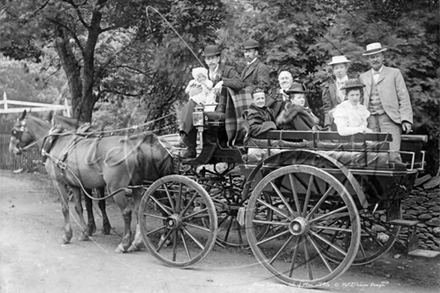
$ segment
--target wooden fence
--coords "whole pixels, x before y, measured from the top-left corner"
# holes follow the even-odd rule
[[[23,171],[32,172],[36,171],[39,172],[44,173],[46,172],[43,164],[42,163],[43,158],[37,146],[37,145],[29,149],[21,155],[17,156],[14,155],[9,152],[9,148],[10,134],[0,134],[0,169],[14,170],[18,170],[23,169]]]

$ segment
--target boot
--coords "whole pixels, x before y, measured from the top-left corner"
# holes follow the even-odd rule
[[[183,158],[195,158],[197,155],[196,149],[197,141],[196,143],[197,135],[197,129],[193,128],[195,129],[190,130],[187,136],[187,143],[186,141],[187,148],[185,152],[182,155]]]

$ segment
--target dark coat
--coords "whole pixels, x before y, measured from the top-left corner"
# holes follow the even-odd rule
[[[299,105],[293,105],[289,102],[281,112],[279,116],[277,117],[276,121],[278,127],[284,130],[311,130],[313,126],[318,125],[320,120],[314,115],[310,109]]]
[[[336,106],[342,102],[337,95],[336,91],[336,85],[334,81],[331,83],[326,87],[324,89],[322,94],[323,108],[325,116],[324,121],[324,127],[331,126],[333,130],[336,130],[336,125],[334,124],[334,120],[329,114],[330,111],[336,108]]]
[[[270,130],[275,130],[277,129],[273,115],[271,109],[266,107],[260,108],[252,104],[251,104],[248,110],[245,111],[246,120],[248,124],[249,130],[249,136],[253,138],[261,138],[264,134]]]
[[[222,62],[219,66],[218,73],[212,81],[214,86],[223,79],[223,85],[224,87],[228,87],[237,92],[244,88],[244,84],[241,80],[240,76],[236,70],[232,67],[224,64]]]
[[[270,95],[266,102],[266,106],[271,109],[272,109],[273,116],[276,118],[281,112],[284,108],[285,104],[289,101],[286,100],[285,102],[283,99],[283,95],[279,93],[275,93],[277,94]]]
[[[251,93],[255,88],[259,87],[268,92],[270,85],[269,68],[263,63],[258,59],[248,66],[246,66],[241,74],[241,79],[247,89],[249,89]]]

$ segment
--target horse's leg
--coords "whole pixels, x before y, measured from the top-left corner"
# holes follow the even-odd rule
[[[103,222],[102,232],[105,236],[106,235],[110,234],[111,230],[111,226],[106,212],[106,201],[104,200],[99,200],[98,203],[100,209],[102,214]],[[98,198],[103,198],[105,195],[104,188],[100,188],[96,189],[98,194],[99,194]]]
[[[141,235],[138,214],[141,198],[141,191],[137,189],[134,189],[133,192],[132,196],[134,201],[134,208],[135,216],[137,221],[136,228],[135,237],[131,245],[128,250],[128,252],[139,251],[141,248],[143,244],[142,236]]]
[[[83,214],[82,199],[82,191],[77,187],[72,187],[72,191],[75,197],[75,209],[79,217],[80,223],[81,233],[78,239],[80,241],[84,241],[89,240],[89,237],[87,233],[87,225],[85,222]]]
[[[68,195],[68,191],[66,185],[56,180],[53,180],[54,186],[56,190],[57,190],[60,197],[61,204],[63,216],[64,218],[64,235],[63,235],[61,240],[61,244],[69,244],[73,234],[70,222],[69,204]]]
[[[85,196],[85,203],[87,215],[87,220],[88,218],[87,225],[87,233],[89,236],[93,235],[96,231],[96,226],[94,218],[93,209],[93,200],[91,199],[86,195]],[[90,195],[92,191],[91,189],[85,189],[88,194]]]
[[[117,193],[114,197],[116,203],[119,207],[121,211],[122,217],[124,221],[124,230],[122,240],[118,247],[116,248],[115,253],[123,253],[127,251],[131,244],[131,225],[132,209],[130,203],[131,199],[126,197],[126,192],[122,191]],[[113,189],[108,188],[110,193],[111,193]]]

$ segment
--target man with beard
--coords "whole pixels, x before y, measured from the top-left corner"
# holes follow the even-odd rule
[[[278,77],[279,84],[280,88],[275,90],[272,94],[267,101],[266,106],[272,109],[274,117],[277,117],[283,108],[285,103],[289,100],[289,95],[285,92],[290,89],[293,84],[293,77],[291,73],[287,71],[281,71]]]
[[[399,69],[390,67],[384,66],[384,53],[387,49],[378,43],[372,43],[366,46],[366,52],[361,55],[366,56],[371,69],[360,75],[361,82],[366,85],[364,93],[364,104],[372,115],[368,119],[368,127],[376,132],[387,132],[392,134],[393,141],[390,144],[390,151],[396,151],[400,150],[401,138],[401,131],[407,133],[411,132],[413,120],[413,114],[409,94],[404,80],[402,74]],[[400,163],[401,159],[399,154],[392,154],[391,159]]]
[[[261,88],[267,93],[270,85],[269,68],[262,62],[258,59],[259,51],[259,45],[257,41],[251,39],[245,42],[243,46],[244,52],[244,56],[247,64],[241,74],[241,79],[245,86],[251,93],[257,88]]]

